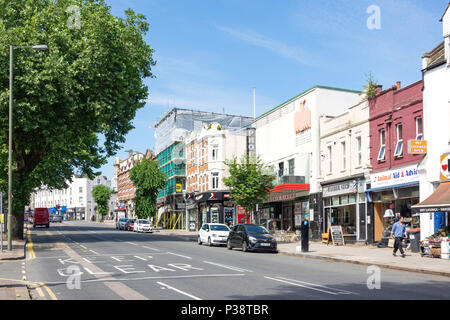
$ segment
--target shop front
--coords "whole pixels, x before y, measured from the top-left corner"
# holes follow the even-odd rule
[[[270,193],[263,206],[261,212],[262,210],[263,222],[269,230],[278,230],[295,231],[295,229],[299,229],[303,220],[309,220],[309,190],[291,190],[287,189]]]
[[[230,196],[229,192],[217,191],[219,192],[207,192],[195,195],[195,199],[197,204],[198,214],[198,222],[197,229],[201,228],[204,223],[219,223],[224,224],[226,223],[231,225],[235,224],[235,217],[234,213],[235,211],[234,204],[229,200]]]
[[[373,228],[374,242],[381,242],[387,245],[395,218],[402,216],[406,225],[406,229],[414,229],[420,227],[420,215],[412,212],[412,207],[419,203],[419,178],[417,165],[413,165],[397,169],[371,174],[371,189],[367,190],[367,194],[373,205]]]
[[[324,213],[324,218],[322,222],[323,226],[322,230],[325,234],[330,226],[341,226],[345,237],[345,241],[367,241],[367,206],[365,193],[366,187],[366,181],[361,177],[353,179],[335,183],[322,185],[322,194]]]

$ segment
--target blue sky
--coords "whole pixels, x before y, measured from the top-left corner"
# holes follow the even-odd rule
[[[129,133],[123,147],[116,155],[125,158],[129,149],[145,152],[146,148],[155,148],[153,126],[167,110],[178,107],[253,116],[253,104],[252,89],[256,86],[256,112],[257,116],[315,85],[321,85],[358,90],[362,90],[369,72],[385,89],[400,80],[404,86],[421,79],[421,57],[423,53],[429,51],[442,41],[442,25],[439,21],[449,0],[285,0],[281,1],[259,0],[106,0],[114,16],[123,16],[124,10],[131,8],[147,17],[151,27],[145,39],[155,51],[154,57],[158,64],[152,69],[156,78],[144,80],[149,87],[149,96],[146,107],[138,111],[134,122],[135,129]],[[366,12],[370,5],[377,5],[380,9],[380,29],[370,30],[366,24],[371,14]],[[113,178],[114,156],[101,169],[103,175]]]

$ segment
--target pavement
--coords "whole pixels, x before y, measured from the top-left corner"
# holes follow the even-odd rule
[[[423,257],[418,253],[413,253],[409,250],[405,251],[406,255],[403,259],[398,251],[396,257],[392,256],[393,248],[381,248],[371,245],[353,244],[355,245],[327,245],[320,242],[309,242],[309,252],[301,252],[301,241],[287,243],[278,243],[278,248],[279,254],[335,262],[342,262],[370,266],[374,265],[382,268],[412,272],[450,277],[450,260],[435,258]],[[197,241],[197,232],[181,230],[154,230],[162,234],[175,236],[180,239],[191,241]]]

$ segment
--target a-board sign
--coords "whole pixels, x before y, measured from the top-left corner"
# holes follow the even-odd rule
[[[330,226],[331,240],[332,238],[333,245],[335,245],[340,244],[345,245],[342,228],[341,226]]]

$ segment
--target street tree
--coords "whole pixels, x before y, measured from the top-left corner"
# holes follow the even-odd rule
[[[245,220],[251,212],[255,210],[258,204],[262,204],[267,197],[270,191],[273,187],[273,181],[275,177],[271,173],[271,169],[263,163],[259,157],[252,155],[245,155],[240,158],[240,163],[236,157],[232,159],[224,162],[228,166],[230,176],[223,179],[225,185],[230,188],[230,198],[233,201],[244,209],[246,213]]]
[[[108,214],[109,208],[108,204],[112,193],[112,190],[106,186],[101,184],[95,186],[92,190],[92,196],[94,200],[97,205],[97,212],[100,217],[99,221],[103,221],[104,216]]]
[[[138,218],[142,218],[145,219],[156,215],[157,199],[158,190],[165,187],[167,183],[167,176],[164,172],[160,171],[158,162],[151,159],[144,159],[134,165],[130,172],[130,177],[136,189],[134,201],[135,207],[135,212]]]
[[[9,46],[46,44],[50,50],[42,51],[16,49],[14,57],[13,168],[12,239],[23,239],[23,208],[28,204],[32,190],[43,185],[56,189],[64,189],[74,173],[85,174],[92,178],[98,173],[97,169],[107,162],[107,158],[113,156],[125,141],[126,134],[133,128],[132,121],[138,109],[144,107],[148,94],[148,88],[144,83],[145,78],[152,77],[151,68],[156,64],[152,57],[153,49],[143,40],[150,27],[144,15],[136,13],[129,8],[121,18],[113,16],[103,0],[0,0],[0,104],[0,188],[6,191],[8,162]]]

